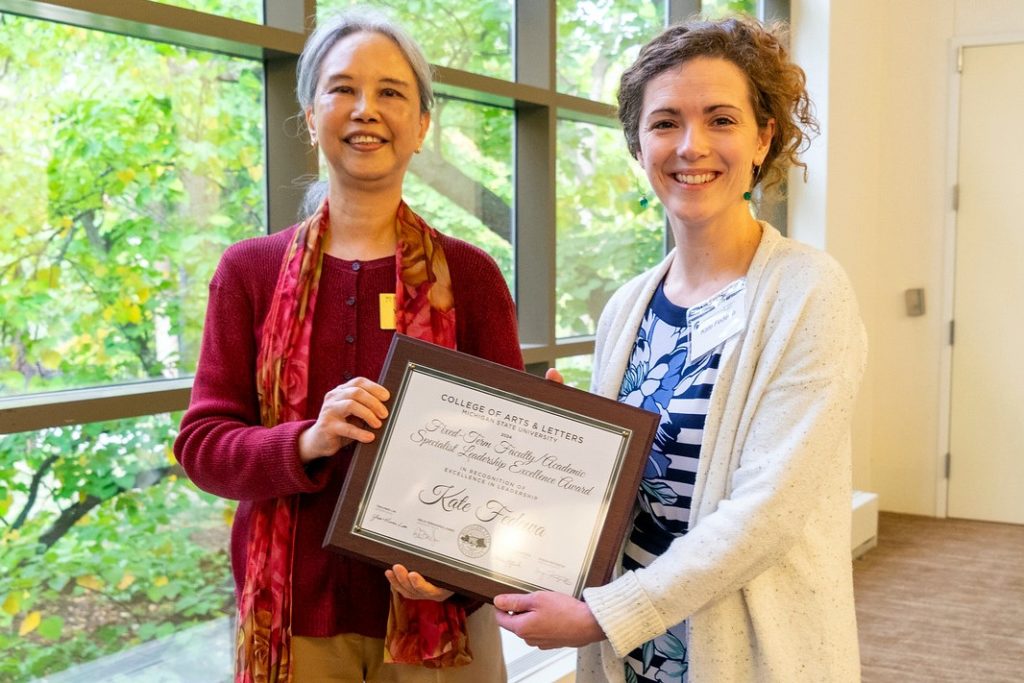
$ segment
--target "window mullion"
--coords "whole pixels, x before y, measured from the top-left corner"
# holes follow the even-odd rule
[[[517,301],[521,342],[531,348],[531,358],[553,362],[555,353],[555,287],[556,243],[555,175],[556,112],[553,106],[519,103],[516,112],[514,171],[515,193],[514,211]],[[520,0],[515,7],[514,52],[516,82],[544,89],[554,93],[556,44],[555,1],[531,2]]]

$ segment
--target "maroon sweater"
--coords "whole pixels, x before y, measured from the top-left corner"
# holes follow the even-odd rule
[[[314,423],[326,392],[356,375],[377,381],[394,331],[379,329],[379,294],[395,292],[396,271],[393,257],[364,262],[346,261],[325,255],[311,341],[307,420],[285,423],[272,428],[261,427],[255,379],[257,349],[283,255],[294,232],[294,228],[272,235],[244,241],[227,249],[209,286],[209,301],[200,356],[189,406],[173,449],[179,461],[196,486],[217,495],[240,501],[232,529],[231,556],[237,592],[243,584],[252,500],[300,494],[293,571],[293,634],[321,638],[349,632],[379,638],[385,635],[390,593],[383,569],[321,549],[354,446],[346,447],[333,457],[318,459],[306,467],[300,463],[297,446],[299,434]],[[480,249],[453,238],[441,237],[449,266],[456,308],[458,350],[522,370],[513,300],[495,262]]]

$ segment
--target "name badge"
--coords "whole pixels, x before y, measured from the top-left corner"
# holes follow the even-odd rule
[[[391,330],[396,328],[395,305],[395,293],[381,293],[379,296],[379,310],[380,328],[384,330]]]
[[[745,278],[740,278],[730,284],[707,300],[687,309],[687,322],[690,332],[690,358],[696,360],[720,345],[724,341],[743,330],[745,323]]]

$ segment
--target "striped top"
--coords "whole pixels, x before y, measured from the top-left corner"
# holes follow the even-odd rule
[[[687,324],[687,310],[668,301],[661,284],[655,293],[641,323],[619,395],[618,401],[658,413],[661,420],[647,463],[638,494],[637,510],[632,531],[626,545],[623,565],[626,570],[647,566],[666,550],[673,540],[687,532],[691,502],[708,403],[718,373],[722,344],[697,359],[690,358],[690,330]],[[645,682],[685,681],[688,664],[684,622],[669,629],[667,633],[643,644],[626,658],[626,681]]]

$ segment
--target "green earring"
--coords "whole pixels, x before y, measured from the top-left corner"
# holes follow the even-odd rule
[[[642,210],[647,208],[649,205],[649,200],[645,192],[639,200],[639,204]]]
[[[761,165],[754,165],[752,171],[752,179],[751,186],[755,185],[759,179],[761,169]],[[752,191],[748,190],[743,193],[743,199],[746,201],[750,201],[752,196]]]

